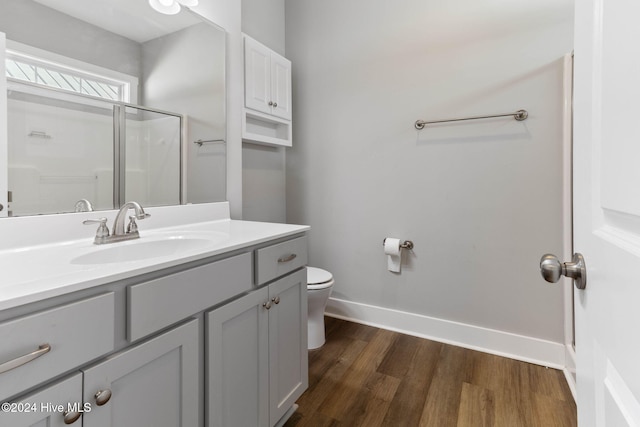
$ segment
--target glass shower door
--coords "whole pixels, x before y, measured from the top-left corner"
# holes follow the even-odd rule
[[[76,201],[83,199],[89,201],[96,210],[113,209],[113,165],[114,149],[113,104],[106,102],[87,102],[57,99],[35,92],[8,89],[7,94],[8,128],[8,189],[11,197],[9,216],[34,215],[56,213],[74,212]]]
[[[124,177],[124,185],[120,184],[123,193],[120,198],[120,204],[133,200],[138,202],[143,206],[155,206],[178,205],[181,201],[181,125],[182,117],[178,115],[137,107],[125,106],[123,133],[119,135],[124,144],[120,144],[121,164],[120,176]]]

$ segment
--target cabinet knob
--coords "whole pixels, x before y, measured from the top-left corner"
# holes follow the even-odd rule
[[[94,396],[96,401],[97,406],[102,406],[106,404],[110,399],[112,395],[112,394],[111,390],[107,389],[103,390],[99,390]]]
[[[276,304],[279,304],[280,303],[280,299],[278,295],[277,297],[271,299],[273,300],[270,300]]]
[[[269,310],[271,307],[272,306],[271,301],[267,301],[262,304],[265,309]]]
[[[278,106],[277,102],[274,102],[273,105],[274,108]]]
[[[271,101],[269,101],[268,105],[271,106],[273,106],[275,104]]]
[[[73,411],[69,412],[70,411],[64,411],[63,414],[63,418],[64,424],[69,425],[74,423],[81,417],[82,413],[77,411]]]

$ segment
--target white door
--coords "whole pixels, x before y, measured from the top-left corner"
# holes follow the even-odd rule
[[[575,292],[578,419],[579,426],[640,426],[640,341],[638,330],[640,323],[640,51],[638,45],[640,38],[640,2],[636,0],[577,0],[576,4],[575,37],[574,152],[574,249],[584,255],[588,274],[586,288]]]
[[[8,202],[8,170],[7,166],[8,162],[8,144],[7,140],[8,136],[7,119],[7,91],[5,69],[6,38],[4,33],[0,32],[0,166],[0,217],[7,217],[9,209]]]

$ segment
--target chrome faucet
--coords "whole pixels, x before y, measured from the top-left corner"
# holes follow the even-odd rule
[[[83,224],[89,224],[100,223],[93,244],[104,244],[139,238],[138,228],[136,223],[136,219],[145,219],[151,215],[147,214],[139,203],[132,201],[126,203],[121,207],[116,216],[111,234],[106,226],[107,218],[101,218],[93,221],[92,219],[83,221]],[[134,209],[134,216],[129,216],[129,222],[125,231],[124,223],[126,215],[127,216],[129,209]]]
[[[76,203],[74,208],[76,213],[77,212],[90,212],[94,210],[92,205],[90,201],[86,199],[81,199],[76,202]]]
[[[131,238],[139,237],[135,220],[138,219],[143,220],[151,215],[146,213],[145,212],[141,205],[136,202],[132,201],[124,204],[120,209],[115,218],[112,232],[112,236],[122,236],[135,233],[136,236]],[[125,231],[124,225],[125,216],[127,216],[129,209],[134,209],[135,215],[130,217],[129,216],[130,221]]]

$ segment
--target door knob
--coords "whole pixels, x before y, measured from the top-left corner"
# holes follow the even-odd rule
[[[583,256],[579,253],[575,253],[572,258],[572,262],[561,263],[555,255],[549,254],[543,255],[540,261],[540,268],[542,277],[548,282],[557,283],[561,276],[572,278],[576,287],[579,289],[585,289],[587,279],[585,262]]]

